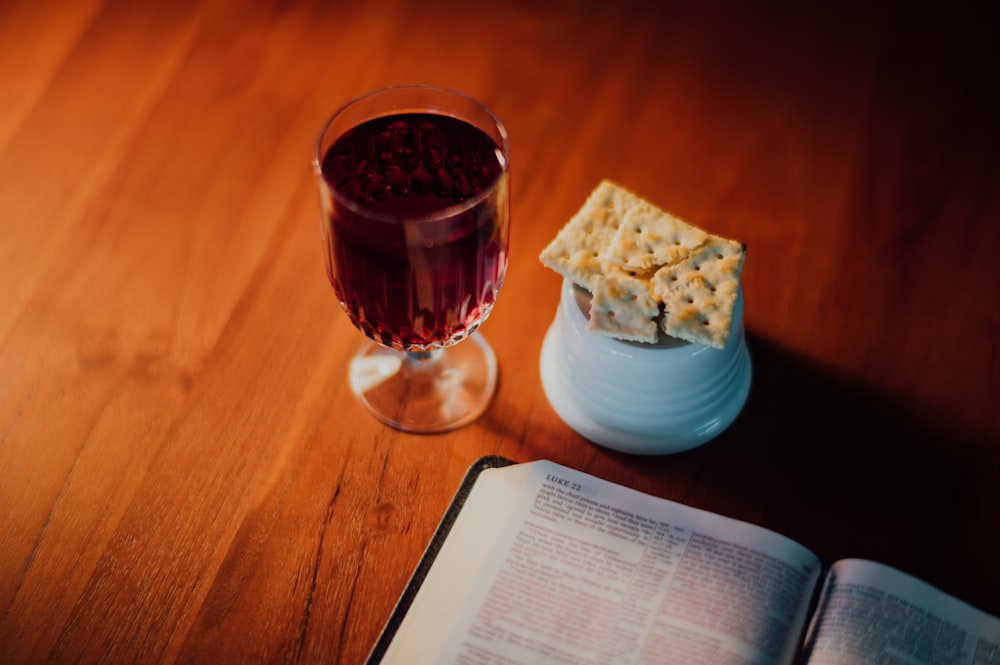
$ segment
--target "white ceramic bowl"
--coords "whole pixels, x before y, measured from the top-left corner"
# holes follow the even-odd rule
[[[557,314],[544,339],[540,359],[541,380],[548,400],[560,417],[580,435],[601,446],[626,453],[652,455],[680,452],[704,444],[725,430],[741,411],[749,393],[752,372],[742,324],[743,298],[741,289],[733,314],[733,325],[726,348],[720,349],[685,342],[662,335],[659,344],[646,344],[621,341],[588,332],[589,294],[566,280],[563,284]]]

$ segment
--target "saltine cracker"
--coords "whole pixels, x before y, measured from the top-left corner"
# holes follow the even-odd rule
[[[606,178],[592,191],[587,200],[539,256],[542,263],[592,294],[588,325],[591,332],[629,341],[656,343],[658,326],[668,336],[721,349],[727,342],[746,252],[746,245],[707,232],[674,216]]]
[[[725,348],[732,323],[733,311],[738,294],[740,277],[745,259],[745,246],[737,241],[711,236],[707,241],[679,262],[661,267],[650,280],[649,287],[654,296],[665,307],[661,326],[664,333],[688,341],[718,348]]]

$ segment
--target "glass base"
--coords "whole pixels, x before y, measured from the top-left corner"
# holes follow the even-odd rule
[[[387,348],[372,341],[367,342],[352,359],[350,369],[350,385],[355,393],[374,415],[387,425],[405,431],[417,433],[443,432],[468,424],[484,412],[492,400],[498,383],[498,368],[495,353],[481,335],[474,333],[465,340],[449,347],[422,352],[405,352]]]

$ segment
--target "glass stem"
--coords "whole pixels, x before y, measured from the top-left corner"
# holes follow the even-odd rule
[[[412,365],[416,365],[418,369],[425,368],[437,362],[443,352],[444,351],[438,348],[422,351],[406,351],[407,362]]]

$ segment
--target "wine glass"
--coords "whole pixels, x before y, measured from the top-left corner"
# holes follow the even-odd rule
[[[509,143],[506,129],[488,108],[460,92],[426,85],[406,85],[378,89],[348,102],[328,119],[318,139],[313,163],[319,184],[328,276],[338,299],[354,325],[369,338],[350,362],[350,386],[374,415],[392,427],[411,432],[441,432],[467,424],[487,409],[499,381],[496,355],[477,329],[491,312],[506,272],[509,240]]]

